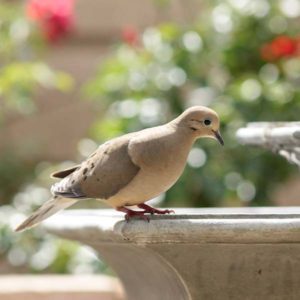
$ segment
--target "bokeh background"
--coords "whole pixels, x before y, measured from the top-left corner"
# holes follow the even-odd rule
[[[153,200],[157,206],[179,207],[265,206],[278,205],[299,205],[300,180],[298,169],[278,156],[263,150],[238,145],[235,136],[236,130],[251,121],[300,121],[300,2],[296,0],[191,0],[187,1],[149,0],[110,1],[100,0],[30,0],[26,1],[2,0],[0,4],[0,273],[112,273],[90,248],[59,239],[47,234],[40,226],[20,234],[13,233],[13,227],[50,197],[49,188],[55,181],[49,178],[51,172],[73,165],[86,157],[100,144],[110,138],[129,132],[165,123],[191,105],[207,105],[220,114],[226,147],[222,148],[212,140],[202,140],[196,143],[189,156],[187,166],[182,177],[167,193]],[[103,207],[95,201],[85,201],[74,208]]]

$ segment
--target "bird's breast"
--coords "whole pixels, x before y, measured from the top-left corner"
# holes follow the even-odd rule
[[[137,205],[138,204],[143,203],[151,199],[168,190],[178,179],[183,172],[190,147],[188,146],[185,147],[181,144],[176,145],[174,144],[166,148],[163,144],[157,146],[155,149],[150,149],[156,145],[152,144],[149,148],[145,147],[143,153],[137,159],[138,165],[140,166],[140,170],[133,180],[124,188],[107,201],[113,206]]]
[[[144,170],[140,170],[136,177],[124,188],[115,195],[109,199],[108,198],[108,203],[114,207],[127,206],[135,205],[143,203],[153,198],[166,191],[175,183],[182,172],[183,168],[182,169],[170,172],[166,169],[158,173],[153,170],[151,172]]]

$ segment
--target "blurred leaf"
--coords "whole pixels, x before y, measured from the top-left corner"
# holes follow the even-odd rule
[[[219,150],[218,145],[201,140],[200,144],[208,159],[201,168],[196,169],[188,167],[175,186],[166,193],[165,204],[170,205],[200,206],[237,205],[264,205],[271,204],[269,191],[293,173],[295,169],[279,157],[256,149],[246,148],[236,144],[235,133],[238,128],[251,121],[275,121],[279,120],[292,121],[299,119],[298,110],[300,103],[299,74],[295,71],[300,60],[298,53],[281,57],[271,65],[261,55],[262,47],[277,37],[279,28],[275,23],[279,20],[288,26],[280,32],[299,40],[299,31],[294,20],[283,15],[278,1],[268,1],[266,5],[253,5],[247,2],[238,4],[233,1],[203,1],[203,8],[196,23],[183,26],[169,23],[145,29],[141,36],[141,44],[137,46],[119,45],[109,59],[101,66],[99,71],[88,85],[88,93],[95,101],[107,103],[109,107],[107,117],[96,123],[91,132],[92,137],[100,141],[104,141],[114,136],[149,126],[142,114],[150,113],[152,106],[143,111],[143,104],[150,98],[158,99],[162,105],[158,113],[153,110],[155,124],[165,123],[167,114],[169,119],[177,115],[190,105],[208,105],[220,113],[226,147]],[[238,184],[233,191],[229,189],[225,181],[226,176],[232,172],[240,175],[240,186],[245,183],[255,187],[255,195],[246,201],[240,194]],[[138,111],[130,118],[122,111],[133,104],[128,99],[138,102]],[[279,168],[274,175],[274,164]]]

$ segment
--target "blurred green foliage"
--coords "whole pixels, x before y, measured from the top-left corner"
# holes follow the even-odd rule
[[[0,185],[0,204],[7,204],[11,202],[11,198],[24,182],[29,182],[35,178],[34,173],[34,162],[20,162],[20,159],[14,153],[8,152],[4,152],[6,153],[1,153],[0,168],[0,174],[1,178]]]
[[[35,107],[31,97],[38,86],[49,88],[56,88],[64,91],[70,89],[72,84],[72,80],[70,76],[62,72],[52,70],[48,65],[40,61],[39,55],[44,46],[44,41],[35,23],[30,22],[26,17],[23,6],[17,3],[8,1],[0,4],[0,109],[0,122],[4,122],[5,115],[13,111],[24,114],[29,114],[35,111]]]
[[[41,172],[36,172],[37,161],[25,159],[20,154],[23,149],[14,149],[1,141],[0,166],[0,206],[0,244],[0,259],[2,268],[6,269],[6,264],[10,265],[10,272],[23,272],[27,270],[38,271],[66,272],[75,254],[80,250],[79,246],[73,243],[59,242],[41,230],[34,230],[17,236],[12,230],[12,226],[16,220],[29,213],[49,197],[49,192],[36,185],[29,185],[33,181],[41,183],[41,179],[37,179],[37,175],[41,176]],[[0,6],[0,128],[5,125],[6,120],[17,113],[30,116],[35,110],[34,93],[38,87],[58,89],[65,92],[72,87],[72,78],[67,74],[52,69],[45,63],[40,60],[41,52],[45,47],[44,41],[37,27],[26,18],[23,5],[14,1],[1,1]],[[77,263],[73,268],[81,265]],[[93,262],[97,260],[94,257]],[[33,247],[36,251],[32,251]],[[4,270],[0,269],[0,273]]]
[[[65,91],[71,88],[72,80],[70,76],[62,72],[52,70],[48,65],[40,60],[40,54],[44,47],[44,42],[36,25],[28,20],[25,15],[23,6],[16,2],[12,1],[8,1],[0,3],[0,128],[5,125],[5,120],[12,115],[17,113],[25,115],[29,115],[35,112],[35,104],[33,100],[34,93],[38,87],[50,88],[54,88]],[[20,155],[21,149],[13,149],[8,145],[1,143],[0,166],[0,204],[9,203],[13,194],[24,184],[35,178],[34,169],[36,162],[25,160]]]
[[[169,23],[147,28],[141,33],[132,29],[123,36],[124,40],[114,48],[112,56],[101,65],[97,74],[85,87],[85,92],[102,108],[107,108],[106,116],[91,127],[91,137],[99,143],[121,134],[164,123],[181,113],[187,107],[193,105],[206,105],[212,107],[220,114],[226,147],[222,148],[213,140],[200,140],[191,151],[185,171],[178,182],[165,195],[156,200],[167,206],[218,206],[271,205],[271,194],[275,186],[289,177],[297,169],[278,156],[238,145],[235,138],[235,131],[249,121],[299,121],[300,91],[300,66],[299,51],[285,55],[274,60],[267,60],[262,54],[263,46],[281,36],[299,38],[299,25],[300,6],[296,0],[283,1],[249,0],[222,0],[216,1],[203,1],[202,9],[196,22],[183,25]],[[53,272],[62,273],[103,272],[107,269],[89,248],[54,238],[39,227],[20,234],[13,233],[11,228],[50,197],[49,190],[50,183],[49,174],[56,169],[68,168],[69,162],[56,167],[48,163],[27,162],[15,155],[12,149],[7,148],[0,158],[0,229],[0,261],[6,260],[16,272]],[[36,25],[26,19],[21,6],[6,1],[0,4],[0,126],[11,112],[29,114],[36,111],[32,97],[37,86],[67,90],[72,83],[68,75],[53,70],[40,60],[40,52],[45,46]],[[90,154],[97,144],[86,138],[78,144],[80,152],[83,156]],[[168,0],[157,0],[159,9],[167,10]]]
[[[41,51],[45,47],[43,38],[40,34],[36,24],[29,21],[24,12],[24,7],[17,2],[11,1],[7,1],[0,4],[0,127],[5,124],[5,119],[13,114],[17,113],[29,115],[35,111],[35,105],[33,99],[34,92],[38,87],[58,89],[62,91],[66,91],[70,89],[72,85],[72,80],[69,75],[59,71],[54,71],[45,63],[40,60]],[[32,161],[25,161],[19,155],[20,151],[16,151],[9,146],[1,144],[0,169],[0,203],[6,203],[10,201],[12,191],[16,191],[18,187],[29,180],[34,178],[33,170],[36,162]],[[14,178],[13,183],[11,178]]]
[[[238,146],[235,137],[236,130],[247,122],[260,121],[292,121],[299,120],[300,103],[300,62],[298,49],[272,61],[266,61],[262,56],[262,49],[264,45],[279,36],[283,36],[299,38],[299,14],[295,14],[292,0],[288,5],[282,1],[203,1],[203,8],[196,22],[185,26],[170,23],[148,28],[142,33],[137,32],[124,35],[125,39],[117,48],[111,58],[101,65],[98,74],[86,87],[87,94],[102,106],[103,100],[109,107],[105,120],[95,124],[91,132],[93,138],[102,141],[124,133],[163,123],[178,115],[187,107],[193,105],[207,105],[219,112],[222,122],[222,131],[226,147],[222,149],[212,141],[199,141],[190,155],[187,168],[177,184],[166,193],[164,204],[186,206],[271,205],[270,194],[275,186],[286,179],[296,169],[287,164],[282,158],[254,149]],[[283,53],[290,50],[282,49]]]

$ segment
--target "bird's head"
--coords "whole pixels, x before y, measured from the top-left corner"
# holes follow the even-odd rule
[[[219,118],[216,112],[209,108],[202,106],[195,106],[187,109],[175,120],[178,126],[183,126],[187,128],[194,136],[198,138],[203,137],[209,137],[218,140],[221,145],[224,145],[224,142],[221,136],[219,128],[220,124]]]

